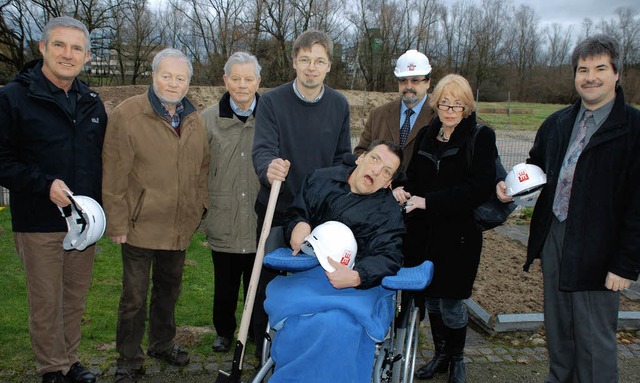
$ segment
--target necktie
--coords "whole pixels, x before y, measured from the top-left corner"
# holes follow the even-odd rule
[[[415,112],[410,108],[406,109],[408,110],[405,110],[406,117],[400,129],[400,144],[399,142],[400,147],[404,147],[410,131],[410,119],[411,115]]]
[[[569,202],[570,198],[574,173],[577,161],[586,144],[586,139],[587,127],[592,120],[593,112],[586,110],[579,124],[578,131],[573,141],[569,147],[563,163],[561,167],[552,210],[561,223],[567,218]]]

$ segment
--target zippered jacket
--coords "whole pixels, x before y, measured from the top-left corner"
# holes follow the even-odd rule
[[[10,206],[14,232],[67,232],[66,222],[56,205],[51,201],[49,195],[52,182],[56,179],[64,181],[74,194],[88,196],[100,202],[101,198],[102,165],[101,154],[107,120],[105,108],[97,93],[76,78],[72,87],[77,90],[75,117],[71,115],[61,107],[51,94],[48,81],[42,72],[42,60],[31,61],[9,84],[0,89],[0,185],[10,190]]]

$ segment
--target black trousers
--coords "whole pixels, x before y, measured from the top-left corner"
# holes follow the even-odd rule
[[[235,313],[237,308],[240,285],[240,281],[242,280],[245,301],[256,253],[249,253],[245,254],[218,252],[212,250],[212,257],[214,269],[214,290],[213,313],[213,323],[217,334],[220,336],[233,339],[237,325]]]

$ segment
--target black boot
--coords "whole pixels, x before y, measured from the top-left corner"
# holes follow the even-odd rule
[[[449,368],[450,358],[445,353],[445,345],[446,329],[444,325],[440,314],[429,314],[429,318],[434,345],[434,357],[424,366],[418,369],[415,373],[415,377],[418,379],[431,379],[437,373],[443,373],[447,372]]]
[[[446,339],[445,352],[451,359],[448,383],[466,383],[466,376],[464,364],[464,350],[466,339],[467,325],[459,329],[455,329],[447,328],[448,335]]]

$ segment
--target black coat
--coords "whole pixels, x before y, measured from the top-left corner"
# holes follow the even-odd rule
[[[368,195],[360,195],[352,193],[347,182],[349,174],[354,170],[355,166],[341,165],[335,167],[320,169],[313,172],[305,179],[301,191],[296,197],[293,204],[286,212],[285,216],[288,222],[286,229],[286,239],[290,239],[291,233],[296,224],[303,221],[309,223],[312,228],[328,221],[340,221],[351,229],[357,242],[358,248],[354,269],[360,273],[361,285],[357,288],[364,289],[379,285],[384,276],[395,275],[402,265],[403,256],[401,251],[404,226],[401,210],[388,187]]]
[[[608,117],[593,135],[581,154],[576,165],[565,231],[559,277],[559,287],[564,291],[603,290],[607,272],[636,281],[640,271],[640,111],[625,103],[622,89],[618,88],[614,105]],[[529,240],[527,261],[524,267],[526,271],[535,258],[539,258],[553,217],[552,206],[560,168],[569,143],[571,133],[580,105],[580,100],[573,105],[556,112],[546,119],[538,131],[528,161],[542,168],[547,176],[547,183],[543,189],[534,210]]]
[[[73,85],[78,91],[75,116],[69,115],[54,99],[42,71],[42,60],[31,63],[0,91],[0,185],[9,189],[13,228],[17,232],[67,232],[66,222],[56,206],[49,198],[50,185],[56,178],[64,181],[74,194],[88,196],[101,201],[102,163],[101,154],[107,119],[104,106],[98,95],[77,79]]]
[[[437,118],[419,135],[408,170],[405,190],[413,195],[424,197],[426,201],[426,209],[414,210],[406,216],[406,234],[404,251],[408,267],[427,259],[434,263],[434,277],[426,292],[428,297],[459,299],[470,297],[477,270],[482,246],[482,235],[473,218],[473,209],[488,199],[495,188],[495,132],[487,126],[478,132],[472,158],[469,158],[468,146],[476,121],[473,113],[457,126],[447,143],[436,141],[442,122]]]

